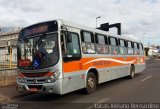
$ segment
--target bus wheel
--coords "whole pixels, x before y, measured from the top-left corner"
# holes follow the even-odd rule
[[[97,80],[95,74],[93,72],[89,72],[87,75],[86,84],[86,89],[85,90],[87,94],[88,94],[92,93],[96,91],[97,84]]]
[[[130,73],[129,78],[132,79],[133,79],[135,75],[135,71],[134,66],[131,66],[130,71]]]

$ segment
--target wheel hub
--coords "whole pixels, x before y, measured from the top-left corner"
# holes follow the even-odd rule
[[[88,78],[88,85],[90,88],[94,88],[95,87],[95,83],[94,78]]]

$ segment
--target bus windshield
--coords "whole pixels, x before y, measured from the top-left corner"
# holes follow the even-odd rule
[[[18,51],[17,49],[18,57],[18,67],[24,69],[40,69],[49,67],[56,64],[57,63],[59,58],[58,47],[58,35],[57,33],[54,33],[50,34],[46,34],[38,35],[34,37],[27,38],[19,40],[18,41]]]

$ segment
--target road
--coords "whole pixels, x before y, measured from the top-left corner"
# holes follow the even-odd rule
[[[13,86],[10,86],[10,90],[6,90],[11,92],[9,96],[13,94],[17,95],[13,97],[8,101],[19,105],[19,109],[51,109],[51,107],[55,109],[61,108],[66,109],[71,109],[69,108],[78,109],[88,109],[93,108],[95,102],[96,103],[160,103],[160,60],[156,59],[154,63],[147,65],[147,66],[146,70],[136,75],[134,79],[131,79],[123,78],[115,80],[98,85],[98,88],[96,92],[90,95],[86,95],[81,91],[76,91],[62,96],[53,94],[18,94],[18,93]],[[4,92],[0,92],[5,94],[6,93],[5,89]]]

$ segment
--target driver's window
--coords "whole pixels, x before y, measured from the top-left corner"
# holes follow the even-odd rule
[[[80,54],[80,50],[79,43],[78,35],[74,33],[69,33],[67,37],[66,46],[68,54],[74,55],[75,54]]]
[[[77,33],[67,32],[69,33],[65,32],[68,34],[65,34],[65,38],[65,39],[63,39],[64,37],[62,37],[61,41],[62,45],[61,43],[62,47],[62,50],[64,61],[68,61],[80,59],[81,54],[80,49],[79,37]],[[66,47],[66,52],[65,49],[65,45]],[[65,40],[65,42],[64,44],[64,40]]]

